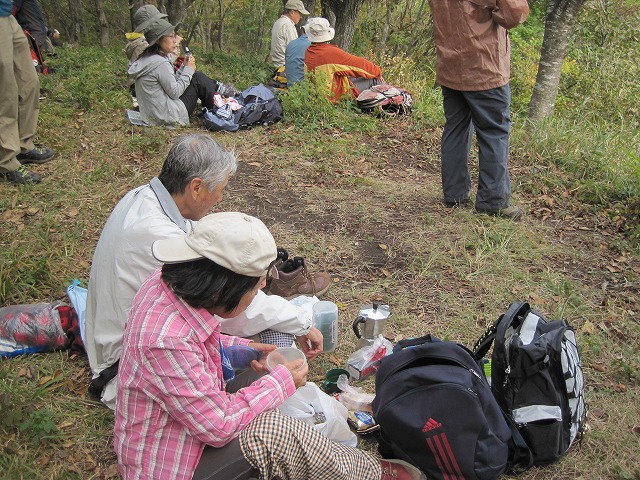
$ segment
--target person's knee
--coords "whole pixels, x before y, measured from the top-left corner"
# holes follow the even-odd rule
[[[26,77],[20,81],[18,83],[19,96],[22,98],[30,98],[35,95],[39,95],[39,81],[34,67],[34,74]]]

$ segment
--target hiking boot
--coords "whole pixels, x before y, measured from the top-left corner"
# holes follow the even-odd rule
[[[290,299],[299,295],[312,295],[319,296],[325,293],[329,288],[331,281],[330,275],[326,272],[310,274],[305,265],[303,257],[294,257],[283,262],[277,269],[277,277],[274,275],[269,286],[269,290],[271,294]]]
[[[18,154],[16,158],[23,164],[33,163],[40,164],[50,161],[54,157],[56,153],[52,150],[47,148],[36,148],[24,153]]]
[[[518,206],[513,205],[511,206],[496,210],[486,210],[476,209],[477,212],[493,216],[501,217],[506,218],[513,220],[518,220],[522,215],[522,211]]]
[[[288,261],[288,252],[285,248],[281,247],[277,247],[277,255],[276,259],[271,266],[267,274],[266,283],[262,290],[268,294],[269,292],[270,286],[272,279],[278,277],[279,271],[283,268],[284,262]]]
[[[412,465],[404,461],[396,459],[382,459],[379,460],[382,470],[381,480],[426,480],[427,478],[424,473]]]
[[[1,174],[10,182],[16,184],[39,183],[41,182],[41,178],[37,173],[31,172],[28,168],[22,165],[15,171]]]

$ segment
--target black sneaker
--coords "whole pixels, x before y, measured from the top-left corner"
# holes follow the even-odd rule
[[[33,163],[40,164],[45,163],[49,161],[55,156],[56,152],[48,148],[35,148],[27,152],[23,153],[17,155],[17,159],[23,164]]]
[[[41,178],[37,173],[31,172],[28,168],[22,165],[15,171],[1,174],[10,182],[16,184],[39,183],[41,182]]]

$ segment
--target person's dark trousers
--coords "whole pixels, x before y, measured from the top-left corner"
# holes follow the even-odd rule
[[[476,209],[496,211],[509,206],[511,190],[508,168],[509,140],[511,122],[510,113],[510,85],[481,91],[459,91],[442,86],[444,111],[446,120],[442,135],[441,150],[442,163],[441,168],[444,202],[461,202],[469,198],[471,183],[468,164],[472,141],[473,130],[475,129],[478,146],[478,157],[479,163],[478,186],[475,205]]]
[[[360,77],[349,77],[349,79],[353,84],[357,92],[361,93],[365,90],[372,88],[373,86],[382,84],[382,80],[378,78],[367,79]]]
[[[210,78],[202,72],[196,71],[193,75],[190,84],[180,97],[180,99],[184,104],[190,116],[193,113],[196,107],[198,99],[201,101],[203,107],[205,107],[210,110],[214,108],[213,99],[214,95],[217,93],[219,86],[218,82]]]
[[[252,468],[243,455],[239,443],[237,436],[235,439],[223,447],[217,448],[210,446],[206,446],[203,452],[193,477],[193,480],[242,480],[257,479],[259,475],[258,471]],[[227,393],[235,393],[240,389],[249,385],[265,374],[264,372],[257,373],[252,370],[248,370],[237,374],[235,378],[227,384],[226,389]]]

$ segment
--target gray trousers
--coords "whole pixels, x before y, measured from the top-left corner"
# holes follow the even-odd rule
[[[475,206],[477,210],[489,210],[494,211],[508,207],[511,194],[511,188],[508,170],[509,141],[511,121],[510,114],[510,85],[482,91],[459,91],[442,86],[444,112],[446,121],[443,131],[441,145],[441,165],[442,185],[445,202],[458,202],[469,199],[471,191],[471,181],[468,164],[474,128],[478,146],[479,164],[478,185]]]

